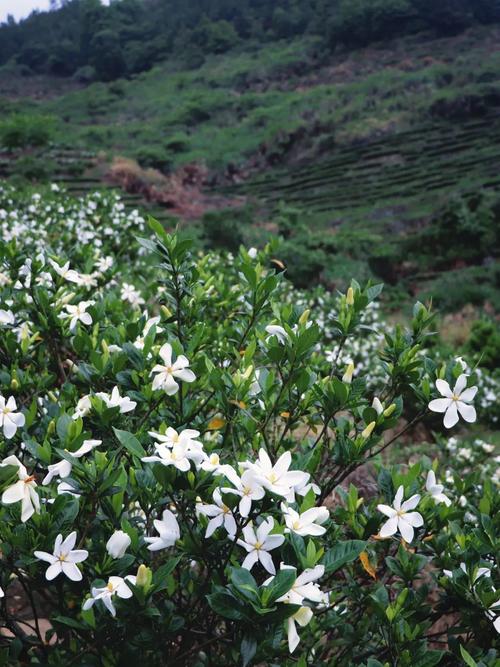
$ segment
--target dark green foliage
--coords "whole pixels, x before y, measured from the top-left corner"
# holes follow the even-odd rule
[[[17,160],[12,174],[14,182],[24,182],[22,181],[37,182],[51,180],[55,171],[56,166],[54,162],[45,158],[41,158],[31,155],[27,155],[21,157]]]
[[[179,0],[124,0],[105,6],[96,0],[66,0],[58,10],[33,14],[21,23],[9,22],[0,26],[0,66],[12,59],[36,72],[48,72],[62,76],[70,76],[83,67],[92,64],[101,80],[107,80],[144,71],[171,55],[183,54],[186,63],[195,68],[202,64],[205,54],[226,52],[246,40],[289,39],[298,35],[317,34],[331,47],[359,45],[425,29],[440,35],[454,33],[478,22],[488,23],[500,20],[500,0],[371,0],[275,0],[271,3],[260,0],[198,0],[194,2]]]
[[[452,197],[442,210],[434,217],[419,237],[416,244],[420,249],[421,254],[426,254],[432,257],[432,265],[444,267],[451,266],[456,262],[471,264],[482,262],[485,258],[498,256],[500,248],[500,209],[494,195],[486,192],[479,192],[473,196],[465,197]]]
[[[47,144],[51,137],[54,127],[54,119],[50,117],[25,114],[15,114],[0,122],[0,145],[8,149],[21,148],[32,146],[42,146]]]
[[[480,365],[493,370],[500,367],[500,333],[497,322],[489,319],[482,319],[474,322],[471,331],[470,337],[467,344],[467,351],[480,359]]]
[[[203,235],[204,239],[209,247],[216,247],[223,248],[235,252],[244,241],[243,230],[246,223],[251,225],[251,218],[248,211],[244,209],[226,209],[218,211],[211,211],[205,214],[202,219]]]

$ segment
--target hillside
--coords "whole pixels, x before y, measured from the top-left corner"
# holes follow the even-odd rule
[[[214,214],[201,231],[207,241],[235,247],[240,240],[258,244],[275,232],[288,238],[281,253],[298,284],[320,281],[339,286],[353,274],[368,277],[374,273],[411,294],[413,276],[420,272],[431,282],[423,288],[446,295],[448,287],[434,284],[438,271],[467,271],[469,284],[481,284],[471,301],[491,300],[491,289],[497,289],[490,262],[485,270],[483,254],[457,265],[453,259],[436,268],[431,257],[423,257],[420,235],[434,217],[446,212],[457,196],[497,190],[500,180],[500,27],[474,27],[456,36],[435,38],[420,34],[329,55],[315,36],[240,46],[227,54],[209,55],[196,70],[171,59],[131,78],[85,86],[60,94],[47,77],[40,80],[38,99],[23,97],[23,80],[9,75],[3,105],[8,112],[22,111],[54,118],[52,160],[56,174],[78,193],[109,182],[109,165],[117,155],[135,159],[146,172],[126,162],[116,181],[132,191],[130,205],[139,205],[144,194],[156,201],[153,212],[161,217],[161,211],[189,220],[193,232],[198,233],[196,221],[208,210],[239,206],[238,213]],[[76,165],[73,171],[58,168],[60,151],[70,152]],[[12,172],[13,156],[5,156],[4,173]],[[26,92],[33,97],[33,79],[27,78]],[[30,160],[45,160],[43,153],[30,152]],[[497,256],[496,238],[486,257]],[[75,86],[54,79],[56,86]],[[408,263],[408,237],[412,262]]]

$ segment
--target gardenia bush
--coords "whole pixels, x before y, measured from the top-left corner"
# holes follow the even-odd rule
[[[383,286],[352,283],[346,294],[320,297],[292,291],[272,267],[273,247],[231,255],[191,254],[191,241],[165,233],[159,224],[128,213],[116,198],[100,195],[77,201],[54,189],[50,194],[20,197],[8,189],[2,192],[0,263],[0,503],[1,664],[10,665],[240,665],[344,665],[429,667],[433,665],[496,665],[500,624],[498,512],[498,480],[443,450],[443,463],[426,457],[384,466],[385,457],[420,420],[448,435],[475,421],[476,375],[454,360],[441,364],[424,351],[434,315],[418,302],[408,329],[386,330],[382,344],[368,313]],[[377,473],[377,490],[360,490],[348,479],[368,462]],[[14,594],[27,601],[28,619],[17,616]],[[375,338],[372,361],[367,356],[367,336]]]

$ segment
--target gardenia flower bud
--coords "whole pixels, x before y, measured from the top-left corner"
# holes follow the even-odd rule
[[[18,381],[16,378],[12,378],[11,382],[10,387],[12,390],[17,390],[19,387],[20,386]]]
[[[352,287],[349,287],[347,291],[346,298],[346,303],[349,307],[350,306],[354,305],[354,292]]]
[[[353,374],[354,370],[354,365],[351,361],[351,363],[349,363],[342,378],[342,382],[350,384],[352,381]]]
[[[114,532],[107,542],[106,547],[108,553],[111,557],[115,559],[119,559],[123,557],[127,549],[131,545],[131,540],[127,533],[121,530]]]
[[[136,580],[136,584],[138,587],[149,588],[152,581],[152,572],[150,568],[143,564],[140,564],[137,571]]]
[[[368,439],[371,435],[376,425],[376,421],[373,421],[369,424],[368,424],[361,434],[364,439]]]
[[[172,316],[172,312],[171,311],[167,306],[163,305],[162,305],[160,309],[166,318],[170,318]]]
[[[309,317],[310,311],[310,309],[306,309],[301,315],[299,319],[299,324],[303,325],[307,323]]]
[[[396,404],[394,403],[393,403],[383,412],[384,416],[384,417],[388,417],[392,415],[396,408]]]

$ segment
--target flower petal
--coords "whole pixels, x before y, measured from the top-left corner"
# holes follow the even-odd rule
[[[452,399],[446,398],[439,399],[435,399],[431,401],[428,406],[431,411],[440,413],[444,413],[452,403]]]
[[[452,398],[453,393],[451,390],[449,383],[442,379],[437,379],[436,382],[436,386],[438,390],[441,395],[448,398]]]
[[[457,405],[456,401],[453,401],[447,410],[444,417],[443,423],[446,428],[452,428],[459,420],[457,409]]]
[[[381,528],[379,532],[380,537],[385,538],[393,535],[396,533],[398,526],[398,519],[397,514],[386,521]]]
[[[468,405],[460,400],[461,401],[457,401],[457,408],[460,414],[466,422],[471,423],[475,422],[477,417],[475,408],[471,405]]]
[[[404,540],[408,543],[411,543],[414,537],[414,530],[412,525],[407,521],[406,521],[404,517],[399,517],[398,526],[399,531]]]
[[[477,386],[473,386],[464,390],[460,395],[460,401],[468,403],[472,401],[476,395],[478,388]]]

